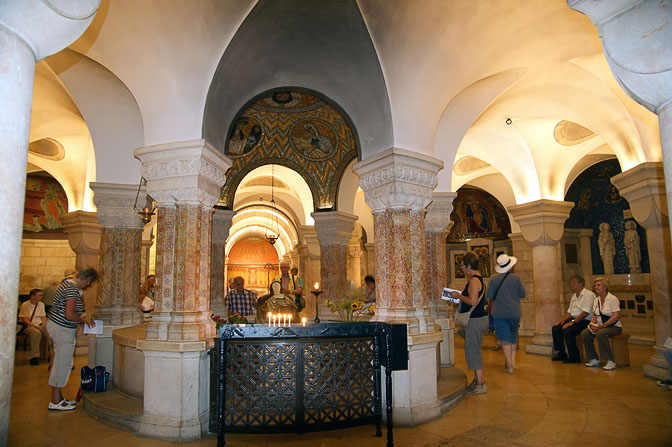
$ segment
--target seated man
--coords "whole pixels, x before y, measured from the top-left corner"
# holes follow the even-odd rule
[[[31,346],[31,351],[29,364],[34,366],[39,364],[40,350],[40,342],[43,335],[48,336],[46,333],[46,314],[44,304],[41,302],[43,295],[42,289],[32,289],[30,292],[30,298],[21,305],[19,313],[19,319],[26,327],[23,333],[29,337]]]
[[[552,328],[553,348],[555,354],[552,358],[553,361],[563,361],[563,363],[580,363],[580,354],[576,344],[576,336],[582,332],[588,325],[591,319],[592,309],[595,298],[595,294],[585,288],[585,282],[584,278],[578,275],[574,275],[570,280],[569,287],[573,293],[568,310],[564,317],[557,322]],[[565,343],[567,348],[567,354],[565,351]]]
[[[255,307],[257,303],[257,297],[255,293],[249,290],[244,288],[244,279],[240,276],[233,278],[233,288],[226,295],[224,299],[227,306],[229,316],[235,314],[242,316],[246,316],[254,314]]]

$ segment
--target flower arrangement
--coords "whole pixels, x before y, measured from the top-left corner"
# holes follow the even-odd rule
[[[225,319],[217,315],[213,315],[212,318],[216,324],[216,328],[218,331],[220,327],[225,324],[247,324],[248,320],[244,317],[242,317],[238,314],[231,314]]]
[[[339,320],[345,322],[359,321],[367,315],[373,315],[373,304],[365,304],[362,299],[366,295],[363,287],[356,288],[353,283],[349,282],[347,290],[344,293],[344,297],[339,300],[335,300],[325,299],[325,305],[331,312],[339,314]]]

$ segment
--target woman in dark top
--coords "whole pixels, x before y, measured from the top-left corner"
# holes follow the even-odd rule
[[[465,339],[465,355],[469,369],[474,370],[474,379],[467,389],[467,394],[484,394],[488,391],[483,372],[483,364],[481,352],[481,347],[483,336],[488,327],[488,320],[484,297],[485,287],[482,276],[478,271],[478,256],[470,251],[464,255],[460,268],[468,279],[467,285],[462,293],[452,292],[453,298],[461,298],[460,312],[467,312],[475,305],[470,317],[469,322],[460,333]]]

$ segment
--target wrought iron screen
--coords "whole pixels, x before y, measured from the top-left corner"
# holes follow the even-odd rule
[[[381,323],[326,324],[304,327],[278,328],[259,326],[239,328],[234,326],[222,328],[211,353],[211,380],[210,431],[218,433],[218,446],[224,446],[224,432],[251,433],[324,430],[376,423],[376,436],[381,436],[382,415],[381,366],[385,366],[385,374],[388,446],[392,446],[392,370],[407,369],[406,326]]]

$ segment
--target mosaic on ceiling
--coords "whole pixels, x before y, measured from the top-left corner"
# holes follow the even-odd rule
[[[258,99],[248,108],[238,115],[227,139],[226,154],[232,159],[232,167],[227,171],[225,184],[221,190],[219,205],[231,209],[236,189],[244,177],[255,168],[272,163],[285,166],[298,172],[306,181],[312,193],[315,210],[335,209],[338,184],[346,165],[357,156],[357,144],[353,133],[342,114],[335,108],[317,96],[301,91],[278,91]]]
[[[54,178],[47,174],[34,174],[27,174],[24,211],[23,230],[24,237],[37,234],[43,235],[47,234],[56,235],[66,238],[60,217],[68,212],[68,202],[66,194],[61,185]]]
[[[511,231],[510,223],[506,212],[502,206],[492,195],[479,189],[462,187],[457,191],[457,195],[453,202],[453,210],[449,219],[454,223],[445,242],[452,243],[462,242],[476,238],[506,239]]]

